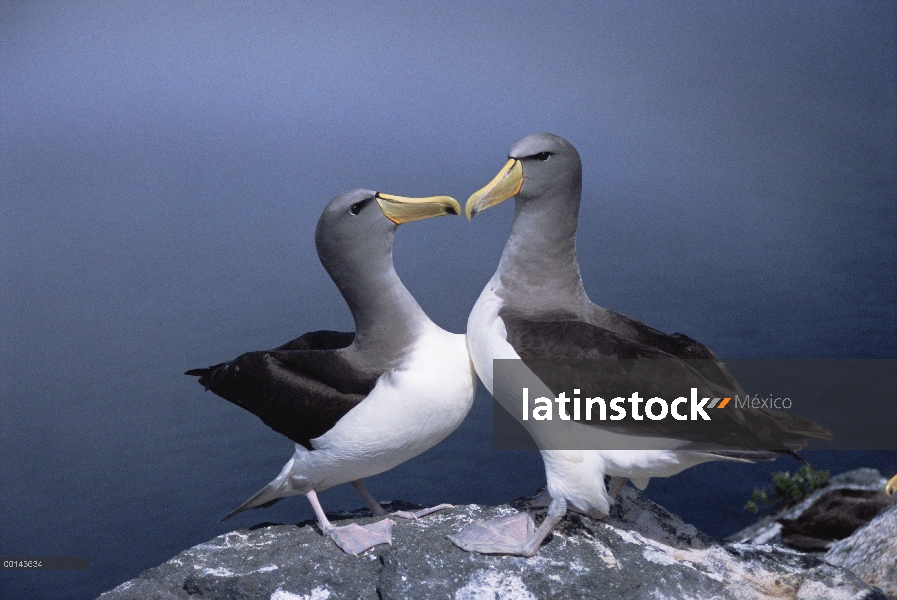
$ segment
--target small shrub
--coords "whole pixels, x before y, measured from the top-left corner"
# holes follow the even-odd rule
[[[773,489],[770,493],[766,490],[755,489],[744,507],[746,511],[754,513],[771,508],[792,505],[802,500],[815,491],[825,486],[829,479],[829,471],[821,470],[814,470],[810,465],[804,465],[797,470],[793,476],[788,472],[776,472],[772,474]]]

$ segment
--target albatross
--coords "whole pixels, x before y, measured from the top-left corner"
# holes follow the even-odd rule
[[[265,507],[288,496],[304,494],[312,505],[323,534],[330,537],[344,551],[355,556],[376,545],[391,542],[393,521],[386,519],[364,527],[354,524],[335,528],[326,517],[316,493],[350,481],[376,516],[387,515],[359,480],[388,470],[436,445],[460,425],[473,403],[476,381],[463,334],[446,332],[431,321],[398,277],[393,264],[393,239],[399,224],[443,215],[460,215],[460,204],[450,197],[409,198],[359,189],[336,196],[325,208],[317,224],[315,239],[318,257],[349,306],[356,326],[355,332],[313,331],[272,350],[249,352],[233,360],[207,368],[188,370],[205,388],[258,416],[265,424],[295,442],[295,452],[275,479],[221,520],[251,508]],[[417,518],[449,506],[442,505],[426,510],[392,513],[403,518]]]
[[[663,358],[689,387],[730,391],[728,397],[744,391],[707,347],[682,334],[667,334],[591,302],[583,287],[575,246],[582,182],[581,159],[572,144],[554,134],[540,133],[523,138],[511,146],[506,164],[491,182],[471,196],[466,205],[467,219],[509,198],[516,197],[513,224],[497,269],[474,306],[468,320],[468,345],[475,370],[491,394],[496,395],[493,359],[549,360],[574,358]],[[737,447],[710,451],[684,450],[690,431],[679,421],[619,421],[612,434],[639,435],[646,450],[564,450],[540,447],[547,477],[548,512],[538,529],[528,512],[472,525],[449,538],[463,550],[532,557],[555,524],[563,518],[568,507],[593,518],[603,518],[627,479],[642,490],[652,477],[671,476],[693,465],[712,460],[748,461],[769,460],[782,453],[794,454],[810,437],[828,438],[826,429],[799,418],[760,410],[734,409],[719,419],[732,439],[744,443],[747,449]],[[703,359],[698,367],[686,363],[686,359]],[[559,391],[543,378],[546,391]],[[761,444],[774,441],[773,451]],[[607,425],[591,422],[580,427]]]

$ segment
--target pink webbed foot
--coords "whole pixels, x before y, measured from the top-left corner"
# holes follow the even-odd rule
[[[350,555],[356,556],[375,546],[382,544],[391,544],[394,522],[388,519],[364,526],[353,523],[342,527],[335,527],[323,533],[332,539],[337,546]]]
[[[521,548],[533,534],[535,530],[535,523],[529,511],[517,514],[472,524],[456,534],[448,536],[449,540],[458,547],[469,552],[474,551],[486,554],[519,554]]]
[[[528,512],[479,523],[469,526],[457,534],[448,538],[456,545],[466,551],[474,551],[486,554],[508,554],[531,558],[537,553],[541,544],[553,528],[566,514],[567,506],[565,498],[552,498],[545,518],[537,529],[532,518]]]

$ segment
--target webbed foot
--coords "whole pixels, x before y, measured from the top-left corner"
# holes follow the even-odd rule
[[[474,551],[486,554],[511,554],[520,555],[525,543],[533,534],[535,530],[535,523],[529,511],[517,514],[472,524],[456,534],[448,536],[449,540],[458,547],[468,552]]]
[[[391,544],[394,522],[388,519],[364,526],[353,523],[342,527],[334,527],[330,530],[323,532],[335,542],[337,546],[350,555],[356,556],[375,546],[382,544]]]

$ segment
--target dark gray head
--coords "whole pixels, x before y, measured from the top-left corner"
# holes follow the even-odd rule
[[[509,160],[495,178],[486,186],[472,195],[466,204],[466,213],[469,219],[476,214],[509,198],[516,196],[518,202],[542,201],[547,202],[562,200],[568,203],[574,202],[577,213],[582,183],[581,159],[575,148],[563,138],[550,133],[535,133],[513,143],[508,154]]]
[[[315,233],[315,242],[320,260],[339,287],[344,272],[364,278],[366,273],[392,263],[392,247],[395,232],[399,224],[443,215],[460,214],[460,205],[453,199],[444,195],[425,198],[410,198],[385,194],[363,189],[355,189],[339,195],[329,202],[320,216]]]
[[[518,200],[528,201],[534,199],[555,196],[557,192],[569,193],[571,191],[581,192],[582,173],[581,160],[577,150],[566,140],[556,135],[548,133],[536,133],[528,136],[514,143],[509,150],[509,158],[519,160],[522,164],[524,181],[517,195]]]
[[[398,225],[386,217],[381,210],[376,200],[376,191],[357,189],[339,195],[329,202],[319,218],[315,234],[315,243],[320,260],[333,279],[340,285],[338,281],[344,273],[364,271],[373,264],[387,260],[391,262],[394,235]]]
[[[407,198],[361,189],[357,189],[338,195],[326,206],[317,224],[315,242],[320,260],[347,302],[356,324],[356,346],[368,344],[372,347],[403,343],[401,339],[416,322],[426,318],[414,299],[398,278],[393,265],[392,251],[395,232],[399,224],[441,215],[460,214],[460,205],[450,197]]]
[[[549,133],[536,133],[519,140],[511,146],[507,163],[491,182],[471,196],[466,205],[468,218],[511,197],[516,197],[514,220],[496,275],[499,292],[506,304],[525,314],[537,315],[561,311],[576,312],[588,302],[582,285],[576,253],[575,241],[582,184],[581,160],[575,148],[563,138]]]

